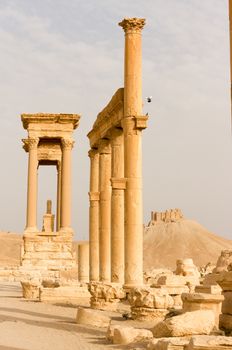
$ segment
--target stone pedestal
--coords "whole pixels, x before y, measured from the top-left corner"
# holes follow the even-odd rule
[[[211,310],[214,312],[215,316],[215,326],[218,330],[219,326],[219,316],[221,312],[222,300],[223,302],[224,298],[221,294],[198,293],[183,293],[181,297],[182,297],[183,305],[183,311],[186,312],[200,310]]]

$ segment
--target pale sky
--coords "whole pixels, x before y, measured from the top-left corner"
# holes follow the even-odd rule
[[[22,148],[21,139],[27,137],[20,120],[20,113],[81,113],[80,125],[74,135],[76,142],[73,152],[73,226],[77,239],[88,239],[88,228],[89,144],[86,136],[98,114],[108,102],[116,90],[123,85],[124,33],[117,23],[125,17],[146,17],[147,23],[143,31],[143,96],[154,96],[151,104],[144,103],[144,114],[148,111],[150,116],[148,127],[143,133],[144,224],[148,222],[152,210],[158,211],[179,207],[187,218],[194,219],[213,232],[232,239],[232,151],[230,125],[229,55],[228,5],[226,0],[106,0],[0,0],[0,100],[1,136],[0,141],[1,163],[0,181],[1,191],[1,215],[0,230],[23,232],[26,212],[27,155]],[[41,167],[39,179],[39,228],[48,197],[55,200],[56,180],[55,167]]]

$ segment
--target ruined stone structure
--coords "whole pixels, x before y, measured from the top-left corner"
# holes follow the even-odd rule
[[[92,129],[88,134],[91,148],[89,155],[91,163],[90,178],[90,188],[89,197],[90,201],[89,226],[90,254],[90,281],[100,281],[106,283],[113,282],[123,284],[128,287],[143,285],[143,226],[142,203],[142,170],[141,161],[142,151],[141,146],[142,130],[146,128],[147,116],[142,115],[141,60],[142,53],[141,48],[141,32],[145,24],[145,20],[136,18],[126,18],[119,24],[125,32],[125,63],[124,88],[117,90],[109,103],[98,115]]]
[[[181,209],[175,208],[177,209],[173,209],[167,210],[164,212],[151,212],[151,220],[149,224],[147,225],[149,226],[153,225],[157,223],[163,222],[167,223],[172,222],[176,222],[184,218],[182,213]]]
[[[51,266],[61,268],[65,266],[71,267],[75,264],[72,251],[72,243],[73,231],[71,227],[71,152],[74,142],[72,138],[73,130],[78,127],[80,115],[74,114],[44,114],[22,114],[21,117],[24,129],[28,131],[28,138],[23,140],[24,145],[23,147],[28,154],[28,175],[27,198],[27,216],[26,225],[23,236],[24,244],[22,255],[22,266],[43,266],[48,268]],[[54,217],[51,212],[51,202],[48,202],[47,208],[47,212],[44,217],[42,231],[37,228],[37,173],[40,166],[45,166],[47,165],[56,166],[57,170],[57,202],[56,229],[54,232]]]

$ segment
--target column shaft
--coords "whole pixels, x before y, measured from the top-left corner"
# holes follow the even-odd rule
[[[28,167],[28,176],[27,199],[27,215],[26,230],[35,231],[37,231],[37,173],[38,163],[37,148],[39,140],[38,138],[29,138],[28,141],[29,152]]]
[[[89,150],[90,164],[90,177],[89,208],[89,256],[90,262],[89,260],[90,270],[89,269],[90,277],[90,281],[99,281],[99,154],[97,150]]]
[[[69,139],[62,139],[62,150],[61,181],[61,229],[70,231],[71,229],[71,152],[74,142],[73,140]]]
[[[124,86],[124,118],[122,122],[124,134],[125,176],[126,180],[125,201],[125,287],[134,287],[143,284],[143,219],[142,196],[142,159],[141,136],[141,129],[137,119],[142,114],[142,83],[141,66],[142,60],[141,37],[141,31],[145,23],[145,19],[129,18],[122,21],[119,25],[122,26],[125,32],[125,63]]]
[[[56,215],[56,229],[58,232],[60,228],[61,218],[61,162],[58,162],[57,167],[57,198]]]
[[[124,179],[124,144],[123,133],[121,129],[116,129],[112,131],[111,140],[112,167],[111,176],[112,174],[111,182],[112,186],[111,209],[111,281],[118,283],[124,283],[124,188],[125,184]]]
[[[99,277],[100,281],[105,282],[109,282],[111,273],[110,272],[110,238],[111,210],[110,206],[111,202],[111,187],[110,183],[111,173],[111,157],[110,148],[108,140],[101,140],[100,146],[99,175],[100,204],[99,213],[99,226],[100,224],[99,233],[99,264],[100,262],[99,270]]]
[[[89,282],[89,243],[87,242],[78,245],[78,276],[79,282],[83,282],[85,283]]]

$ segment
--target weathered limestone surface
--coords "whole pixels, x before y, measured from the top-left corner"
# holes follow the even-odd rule
[[[79,307],[77,311],[76,323],[81,324],[90,325],[98,327],[104,327],[102,328],[108,327],[110,322],[110,318],[104,314],[104,312],[99,311],[95,310],[87,309],[80,307]]]
[[[219,316],[221,312],[222,301],[224,300],[224,296],[220,294],[196,293],[183,293],[181,296],[183,303],[183,311],[185,312],[199,310],[211,310],[214,312],[215,318],[215,325],[218,329],[219,325]]]
[[[84,242],[78,245],[78,278],[79,282],[87,283],[89,280],[89,242]]]
[[[149,342],[147,346],[147,349],[150,350],[184,350],[186,345],[190,344],[189,343],[189,339],[188,338],[180,337],[182,338],[176,337],[174,337],[172,338],[154,339]]]
[[[224,271],[219,274],[218,281],[218,283],[222,289],[223,291],[223,295],[225,299],[222,304],[222,313],[220,316],[220,320],[219,324],[221,329],[225,330],[227,332],[231,332],[232,330],[232,271]]]
[[[73,285],[69,285],[71,286],[60,286],[52,288],[40,287],[39,290],[39,300],[42,302],[60,302],[70,304],[77,304],[80,302],[80,298],[89,298],[90,296],[87,286]]]
[[[39,291],[41,284],[41,283],[38,279],[34,279],[29,281],[27,280],[21,280],[22,290],[23,298],[28,299],[32,299],[32,300],[40,298],[39,297]]]
[[[154,337],[158,338],[165,337],[178,337],[190,335],[206,334],[207,336],[213,330],[215,322],[215,316],[213,311],[209,310],[201,310],[197,311],[187,312],[186,313],[166,319],[166,320],[159,323],[153,328],[153,333]]]
[[[124,345],[149,339],[153,338],[153,335],[151,331],[144,329],[140,329],[131,327],[115,326],[114,327],[107,331],[107,336],[109,340],[113,341],[113,344],[120,344]]]
[[[27,210],[26,226],[23,237],[24,242],[22,252],[22,265],[26,267],[33,266],[38,266],[50,268],[54,268],[71,267],[75,266],[75,261],[72,248],[72,243],[73,231],[71,227],[71,152],[74,142],[72,138],[73,131],[79,124],[80,115],[74,114],[47,114],[40,113],[36,114],[22,114],[21,118],[23,123],[23,127],[28,131],[28,138],[23,140],[25,151],[29,153],[28,162]],[[51,204],[49,201],[48,209],[44,217],[42,230],[37,229],[37,171],[39,166],[52,165],[57,166],[57,211],[57,231],[54,232],[54,216],[51,212]]]
[[[145,287],[143,288],[138,288],[132,289],[129,295],[128,299],[131,306],[131,310],[132,318],[141,320],[152,319],[162,320],[168,312],[167,309],[173,306],[174,304],[173,298],[168,294],[166,290],[164,290],[157,288],[151,288]]]
[[[93,282],[89,283],[89,291],[91,295],[90,302],[90,304],[93,309],[108,310],[112,310],[112,311],[117,309],[119,301],[126,298],[126,294],[124,289],[123,289],[122,285],[116,283],[108,284],[97,282]]]
[[[195,336],[191,338],[191,339],[188,346],[186,346],[185,350],[225,350],[232,349],[232,337],[218,336]]]
[[[176,222],[184,218],[181,209],[176,208],[174,209],[167,210],[164,212],[151,212],[151,220],[149,224],[147,225],[149,226],[153,225],[157,223],[160,223],[161,221],[166,223],[171,222]]]
[[[221,254],[218,259],[215,269],[214,268],[213,273],[219,273],[225,271],[227,271],[228,266],[232,263],[232,251],[230,250],[222,250]]]

